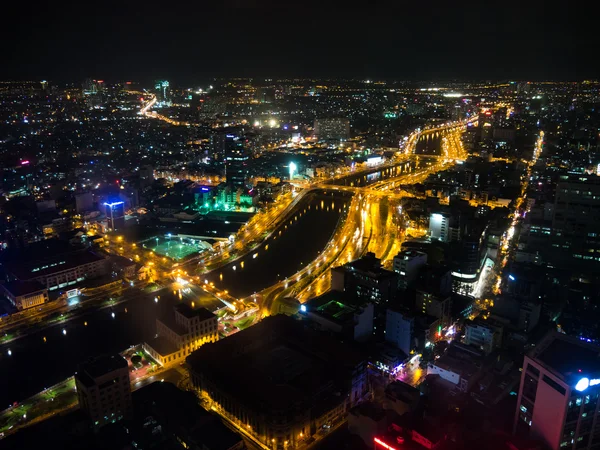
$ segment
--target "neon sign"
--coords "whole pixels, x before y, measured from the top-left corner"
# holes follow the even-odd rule
[[[377,445],[378,444],[384,448],[388,450],[396,450],[395,448],[387,444],[378,438],[376,437],[375,436],[374,441]]]
[[[600,384],[600,379],[590,379],[586,377],[584,377],[579,380],[575,386],[575,389],[580,392],[585,390],[589,387],[593,386],[598,385]]]

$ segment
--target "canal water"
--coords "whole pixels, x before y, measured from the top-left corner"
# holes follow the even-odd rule
[[[344,192],[327,191],[310,194],[299,203],[294,214],[279,227],[270,237],[248,254],[216,271],[211,272],[205,278],[221,290],[228,290],[230,295],[239,298],[243,298],[260,291],[294,274],[318,257],[333,233],[340,218],[351,201],[351,195]]]

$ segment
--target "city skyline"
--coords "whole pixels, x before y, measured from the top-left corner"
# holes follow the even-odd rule
[[[0,30],[6,63],[0,67],[0,374],[0,444],[1,448],[259,450],[583,450],[600,448],[600,84],[591,15],[579,7],[549,8],[541,2],[447,5],[377,1],[366,4],[225,0],[192,6],[169,3],[8,5],[8,25]]]

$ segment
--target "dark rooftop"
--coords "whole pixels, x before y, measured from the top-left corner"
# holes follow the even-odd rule
[[[420,390],[403,382],[396,380],[388,385],[385,389],[386,394],[392,394],[395,398],[400,399],[406,402],[410,402],[414,398],[420,397]]]
[[[319,314],[331,320],[342,323],[349,317],[353,318],[357,308],[345,302],[345,295],[343,292],[331,291],[309,300],[305,304],[308,312]]]
[[[22,280],[27,280],[41,276],[64,271],[81,265],[98,261],[105,258],[88,250],[75,250],[70,252],[57,254],[53,256],[49,256],[44,259],[40,258],[33,260],[23,261],[16,260],[5,263],[6,269],[16,277]]]
[[[596,377],[600,374],[600,347],[580,341],[576,338],[571,337],[558,333],[551,333],[544,338],[534,350],[533,357],[566,381],[572,376],[592,375]]]
[[[331,383],[346,377],[348,373],[364,360],[363,356],[357,353],[347,345],[343,345],[331,337],[310,330],[301,322],[284,315],[266,317],[255,326],[248,328],[215,343],[204,345],[186,359],[192,371],[202,374],[220,385],[240,402],[257,409],[264,411],[289,408],[296,404],[303,404],[308,408],[311,401],[312,393],[322,391],[321,400],[325,397]],[[239,367],[244,367],[244,383],[239,382]]]
[[[175,306],[175,310],[184,316],[189,319],[196,317],[200,317],[200,320],[205,320],[216,317],[214,314],[205,308],[194,309],[184,302]]]
[[[41,291],[46,289],[46,287],[40,283],[36,281],[25,281],[17,280],[2,284],[5,290],[11,294],[16,297],[33,293]]]
[[[112,355],[104,355],[91,359],[80,365],[76,374],[76,378],[79,378],[86,386],[90,386],[94,384],[94,380],[116,370],[123,369],[127,369],[128,365],[126,359],[116,353]]]
[[[350,410],[350,414],[365,416],[370,418],[377,422],[381,420],[386,416],[386,412],[383,408],[379,403],[371,402],[364,402],[357,405]]]

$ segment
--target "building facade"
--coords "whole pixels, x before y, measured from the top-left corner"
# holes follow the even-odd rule
[[[386,315],[385,340],[401,350],[408,356],[414,345],[413,339],[415,326],[415,320],[413,316],[406,311],[393,308],[387,308]]]
[[[76,389],[80,408],[89,416],[96,431],[103,426],[124,419],[132,418],[132,411],[131,390],[128,365],[126,360],[119,355],[109,355],[95,358],[79,366],[75,376]]]
[[[331,273],[332,279],[332,289],[346,292],[349,298],[359,303],[371,302],[380,305],[385,305],[391,300],[395,298],[398,286],[398,275],[394,272],[383,269],[381,265],[381,261],[372,253],[367,253],[363,258],[332,269]]]
[[[217,316],[204,308],[193,309],[186,304],[179,304],[174,309],[174,314],[162,318],[156,319],[157,337],[143,344],[144,350],[163,366],[167,366],[180,363],[195,350],[204,344],[218,341],[218,325]]]
[[[441,320],[444,327],[449,322],[451,310],[451,297],[448,295],[443,295],[419,289],[416,296],[416,308],[417,312],[435,317]]]
[[[600,384],[600,347],[583,342],[579,339],[554,332],[546,336],[524,359],[513,429],[518,434],[528,434],[531,438],[541,440],[548,448],[557,450],[595,449],[600,447],[600,429],[598,425]]]
[[[122,231],[125,227],[125,205],[123,201],[116,201],[112,202],[104,202],[105,212],[108,224],[108,228],[114,231]]]
[[[320,140],[339,140],[341,141],[349,139],[350,135],[350,126],[348,118],[323,118],[315,120],[314,125],[314,135]]]
[[[429,234],[431,238],[436,239],[443,242],[448,242],[451,240],[450,231],[450,216],[446,214],[440,213],[433,213],[430,215],[429,230]]]
[[[406,250],[397,254],[393,259],[393,271],[399,274],[398,289],[405,290],[416,280],[422,267],[427,263],[427,253],[411,250]]]
[[[476,320],[468,322],[465,327],[465,344],[475,346],[487,354],[500,347],[502,342],[503,327],[492,319],[487,320],[477,319]]]
[[[0,284],[0,289],[15,308],[22,310],[40,305],[48,301],[48,289],[43,285],[35,281],[21,281],[17,280],[8,283]]]
[[[276,449],[290,449],[306,445],[309,438],[324,427],[332,427],[344,420],[349,409],[365,399],[369,394],[366,372],[366,359],[331,337],[308,328],[303,323],[284,315],[266,317],[257,324],[215,343],[201,347],[187,358],[192,383],[211,408],[251,435],[266,447]]]

